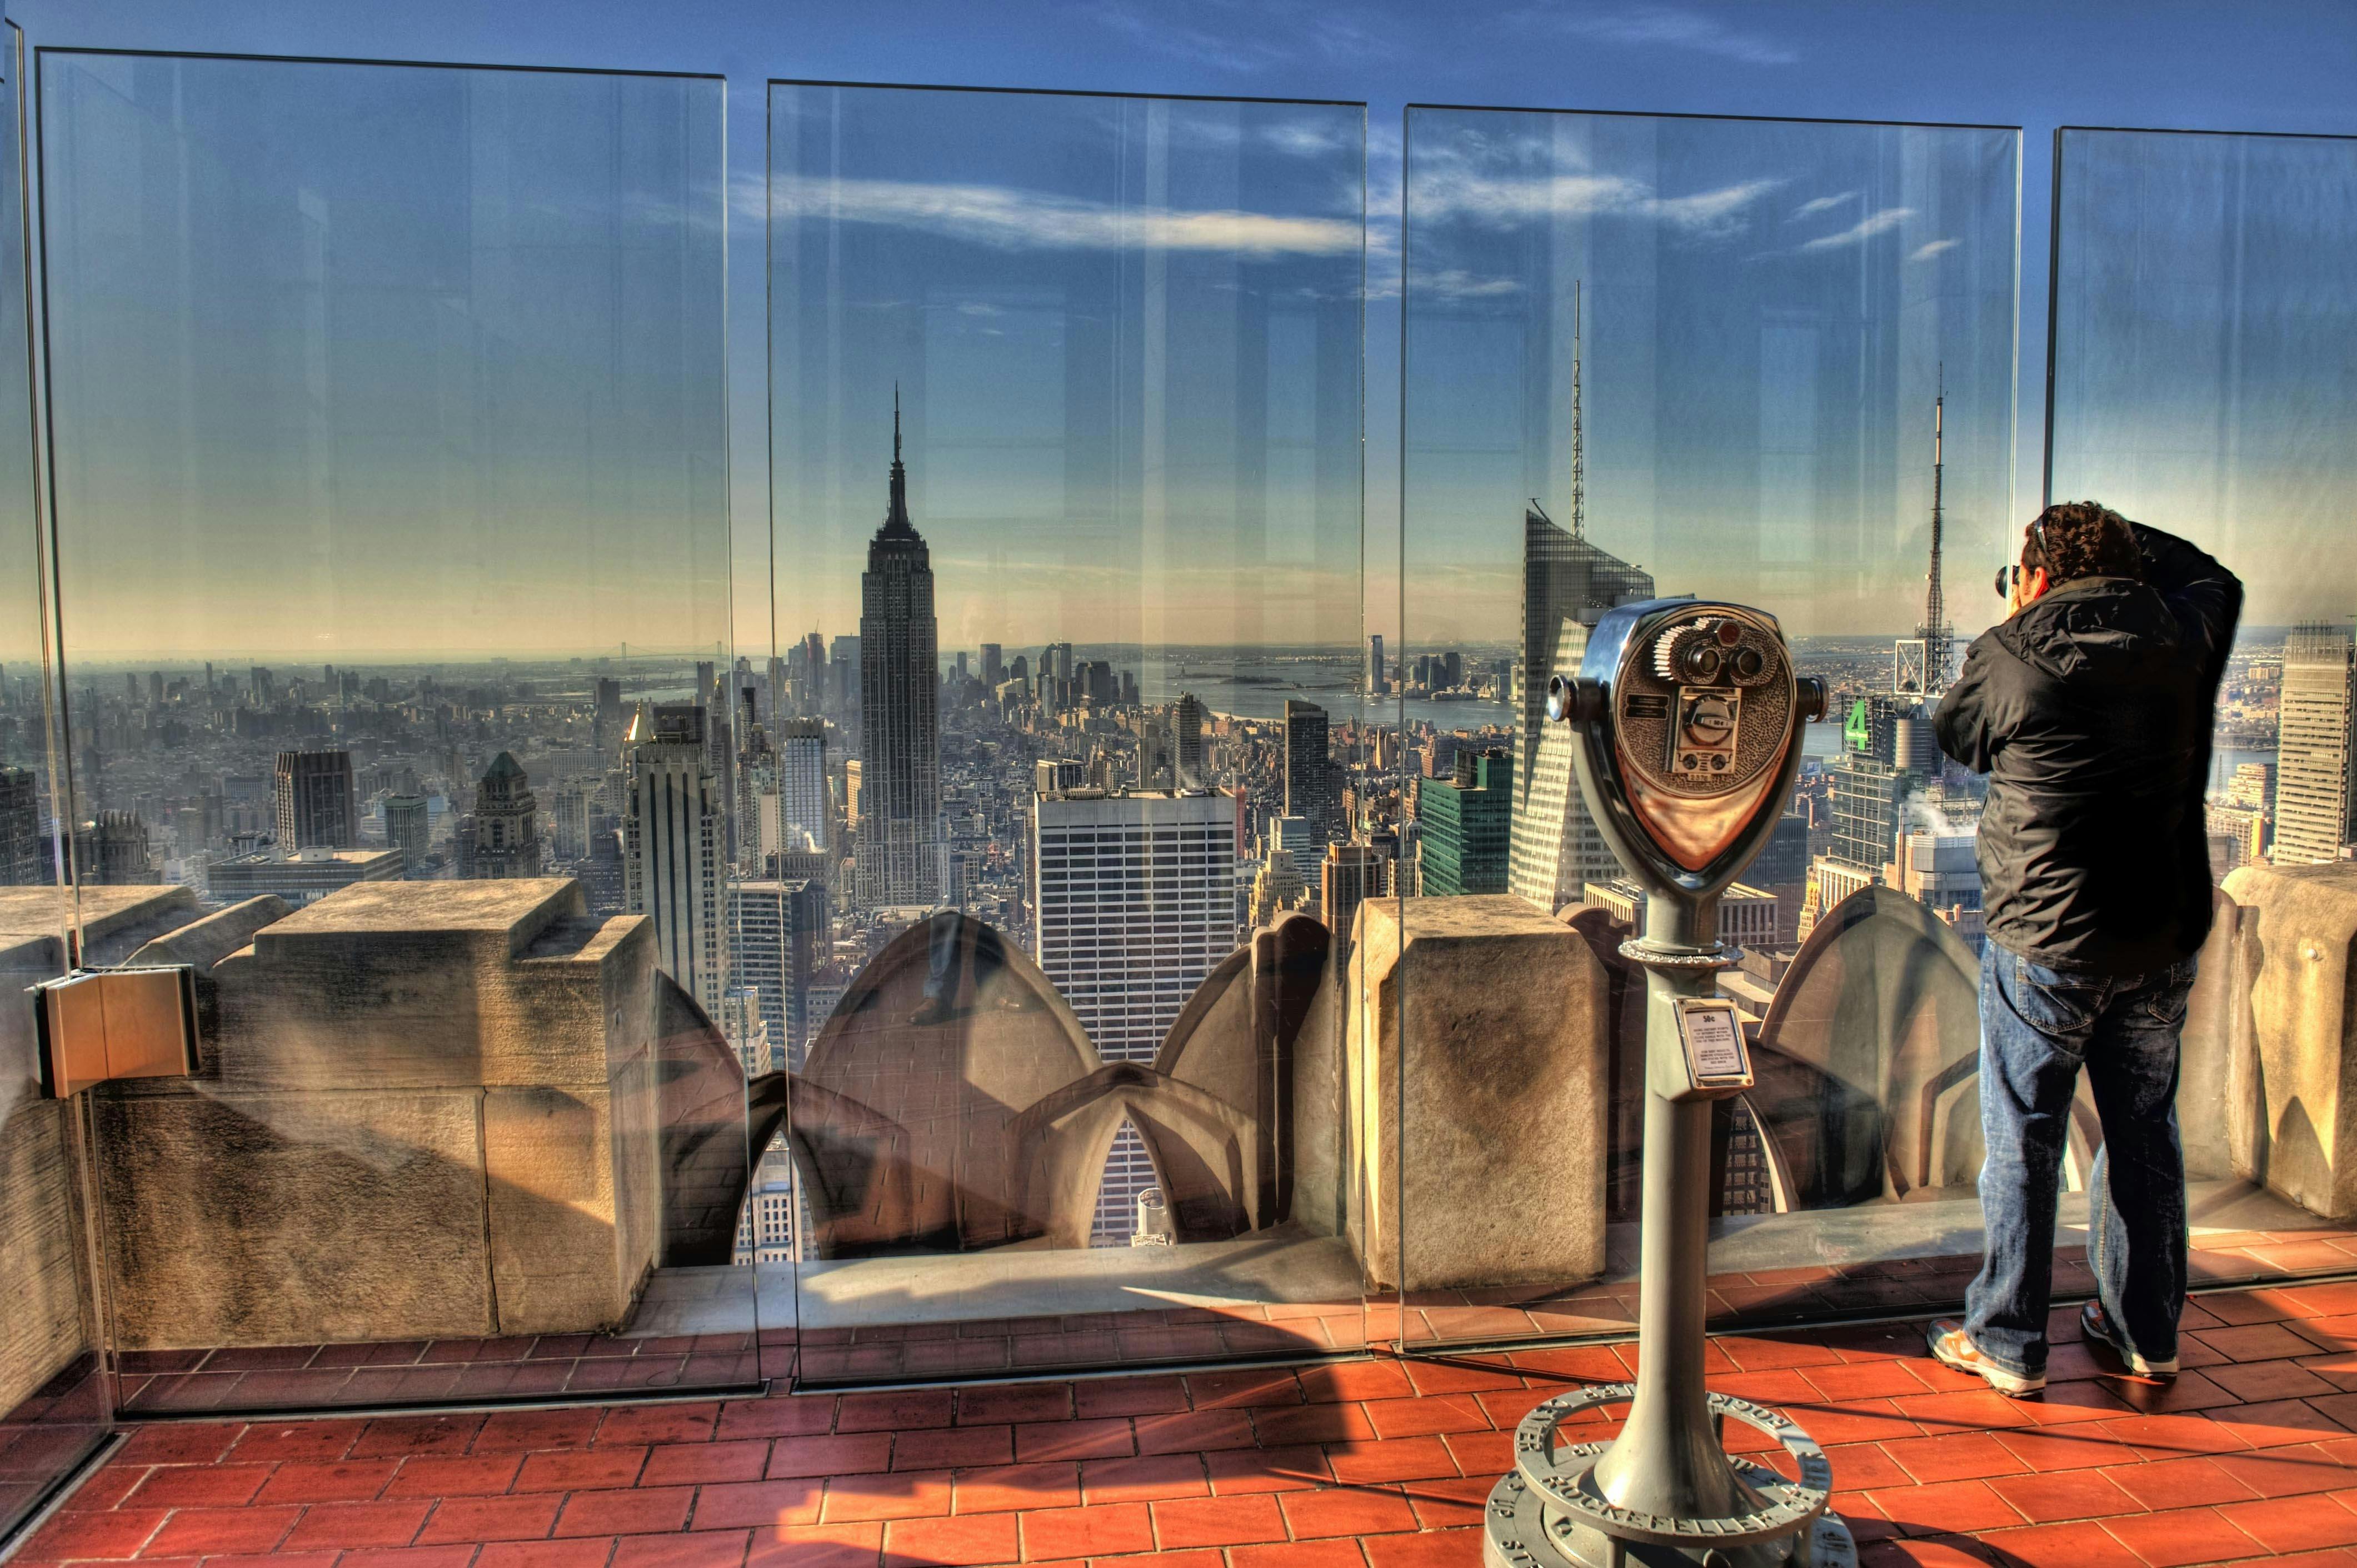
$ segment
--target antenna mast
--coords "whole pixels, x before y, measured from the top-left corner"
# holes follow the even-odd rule
[[[1569,532],[1575,540],[1584,538],[1584,435],[1582,397],[1582,324],[1584,310],[1584,280],[1575,281],[1574,356],[1572,369],[1572,439]]]
[[[1924,642],[1924,690],[1927,694],[1943,691],[1948,686],[1951,636],[1945,618],[1942,571],[1944,372],[1942,366],[1934,406],[1934,453],[1930,537],[1930,556],[1924,623],[1921,635]]]

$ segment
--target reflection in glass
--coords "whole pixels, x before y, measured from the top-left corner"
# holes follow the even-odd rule
[[[1447,1005],[1405,1042],[1407,1287],[1457,1291],[1420,1315],[1435,1336],[1612,1326],[1626,1314],[1642,1126],[1642,976],[1618,950],[1644,911],[1587,815],[1566,726],[1544,719],[1547,678],[1577,664],[1601,612],[1620,602],[1690,593],[1758,606],[1779,617],[1802,670],[1832,686],[1828,723],[1811,725],[1795,798],[1758,861],[1722,902],[1720,931],[1748,954],[1720,983],[1752,1036],[1759,1086],[1717,1112],[1713,1155],[1722,1219],[1711,1262],[1727,1308],[1824,1309],[1809,1283],[1753,1284],[1742,1274],[1798,1264],[1824,1273],[1943,1250],[1978,1222],[1975,989],[1980,902],[1971,854],[1978,787],[1937,755],[1926,707],[1996,605],[1966,593],[2010,530],[2018,136],[2007,130],[1415,109],[1408,117],[1405,423],[1407,591],[1402,647],[1417,893],[1405,907],[1405,938],[1479,931],[1551,953],[1569,1025],[1496,1022],[1477,1074]],[[1554,1142],[1491,1153],[1478,1136],[1546,1086],[1594,1071],[1595,1084],[1555,1107]],[[1439,1180],[1418,1191],[1419,1165],[1501,1193],[1496,1234],[1464,1223]],[[1427,998],[1479,998],[1437,946],[1405,983]],[[1799,1220],[1862,1204],[1889,1207],[1871,1230]]]
[[[1363,122],[1358,107],[773,85],[770,107],[772,453],[780,725],[804,750],[759,813],[765,866],[826,899],[793,962],[791,1114],[769,1165],[804,1187],[800,1292],[805,1328],[964,1319],[961,1330],[804,1350],[804,1374],[821,1379],[1220,1354],[1359,1342],[1357,1272],[1339,1237],[1335,964],[1359,901],[1386,890],[1397,846],[1361,706],[1359,416]],[[1281,1327],[1266,1320],[1272,1301],[1331,1307]],[[1208,1318],[1169,1309],[1173,1293],[1224,1307]]]
[[[102,1243],[126,1409],[172,1411],[534,1396],[628,1388],[743,1385],[754,1377],[752,1275],[728,1268],[746,1179],[744,1060],[766,1070],[757,1013],[732,1012],[728,920],[739,741],[759,698],[758,672],[729,660],[723,380],[721,84],[709,80],[47,52],[41,101],[64,682],[70,701],[70,838],[86,961],[194,965],[205,1039],[197,1076],[93,1089]]]
[[[2218,913],[2189,1013],[2180,1116],[2196,1173],[2259,1181],[2280,1209],[2195,1197],[2195,1268],[2211,1279],[2315,1266],[2330,1258],[2293,1236],[2279,1246],[2250,1233],[2307,1230],[2313,1214],[2347,1213],[2329,1150],[2351,1043],[2338,1015],[2275,1002],[2308,984],[2308,967],[2332,951],[2336,883],[2357,839],[2357,746],[2350,725],[2357,679],[2349,619],[2357,587],[2347,548],[2349,496],[2357,481],[2357,306],[2347,286],[2346,255],[2357,236],[2357,139],[2066,129],[2058,134],[2048,489],[2057,501],[2090,497],[2199,543],[2243,580],[2246,598],[2216,713],[2206,819]]]
[[[2346,138],[2063,130],[2059,138],[2050,494],[2058,500],[2089,496],[2194,541],[2226,563],[2246,585],[2242,630],[2224,687],[2213,753],[2210,822],[2213,867],[2222,879],[2239,865],[2332,861],[2352,835],[2346,721],[2352,585],[2344,550],[2357,414],[2347,377],[2357,350],[2357,312],[2341,263],[2357,233],[2357,142]]]
[[[52,850],[48,650],[31,416],[18,103],[19,39],[13,26],[0,32],[0,1278],[9,1282],[10,1303],[0,1327],[0,1540],[105,1438],[111,1424],[111,1395],[103,1369],[96,1294],[88,1265],[87,1170],[77,1155],[79,1105],[41,1098],[35,1025],[25,988],[60,977],[67,968],[68,914]]]

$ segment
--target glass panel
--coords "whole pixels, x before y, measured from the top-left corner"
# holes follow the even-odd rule
[[[11,1304],[0,1319],[0,1540],[32,1510],[111,1430],[111,1409],[90,1266],[87,1166],[79,1155],[81,1104],[46,1097],[40,1086],[35,1019],[25,988],[62,976],[67,963],[68,913],[52,852],[49,699],[52,665],[44,633],[42,552],[30,408],[19,103],[20,37],[12,26],[0,32],[0,1278],[10,1282]]]
[[[64,656],[70,703],[79,930],[90,962],[193,965],[204,1042],[196,1076],[109,1084],[92,1093],[113,1327],[132,1412],[385,1403],[748,1384],[755,1377],[753,1273],[729,1267],[745,1186],[745,1020],[728,1011],[733,753],[724,392],[722,84],[709,79],[43,52],[41,113]]]
[[[1749,955],[1720,981],[1752,1041],[1759,1088],[1717,1112],[1712,1278],[1722,1311],[1761,1317],[1955,1297],[1978,1253],[1975,986],[1978,891],[1967,849],[1980,788],[1930,748],[1921,696],[1996,611],[1984,573],[2011,527],[2018,136],[2009,129],[1413,109],[1407,117],[1404,432],[1405,599],[1401,647],[1417,897],[1405,900],[1400,984],[1409,998],[1396,1142],[1406,1189],[1375,1280],[1392,1283],[1405,1254],[1411,1338],[1624,1330],[1632,1316],[1643,1094],[1643,974],[1619,955],[1642,904],[1587,815],[1565,727],[1544,718],[1547,678],[1577,666],[1600,614],[1618,603],[1686,593],[1760,607],[1781,618],[1801,670],[1831,684],[1835,721],[1809,727],[1801,779],[1769,847],[1723,903],[1721,930]],[[1539,984],[1501,986],[1506,954]],[[1946,607],[1926,596],[1945,552]]]
[[[2220,900],[2188,1026],[2179,1103],[2187,1161],[2197,1180],[2193,1224],[2196,1276],[2217,1280],[2351,1266],[2344,1156],[2333,1143],[2352,1043],[2345,1026],[2294,997],[2303,969],[2339,950],[2331,931],[2357,823],[2357,746],[2352,743],[2352,607],[2357,604],[2357,566],[2348,551],[2348,498],[2357,478],[2357,313],[2344,259],[2357,238],[2357,139],[2065,130],[2058,137],[2049,493],[2058,500],[2089,498],[2201,545],[2241,579],[2245,595],[2216,714],[2204,824]]]
[[[1363,112],[1357,106],[772,84],[770,113],[772,455],[782,734],[802,751],[761,811],[780,876],[823,886],[831,904],[799,986],[788,1179],[801,1180],[802,1374],[814,1381],[1319,1350],[1361,1343],[1359,1277],[1344,1230],[1335,933],[1391,863],[1364,770],[1372,750],[1359,677]]]

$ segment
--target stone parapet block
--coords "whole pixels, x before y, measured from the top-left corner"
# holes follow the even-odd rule
[[[2341,1219],[2357,1216],[2357,1036],[2351,986],[2357,971],[2357,863],[2332,863],[2300,866],[2247,865],[2233,872],[2224,886],[2228,896],[2241,908],[2239,972],[2250,976],[2249,1004],[2254,1047],[2246,1104],[2257,1123],[2251,1137],[2253,1175],[2271,1190],[2320,1215]]]
[[[109,1267],[125,1347],[146,1348],[592,1330],[622,1323],[659,1254],[664,1198],[654,1040],[660,1011],[651,927],[643,917],[590,918],[576,882],[556,879],[360,884],[290,914],[275,899],[255,899],[145,942],[143,959],[195,964],[205,1047],[198,1078],[112,1083],[92,1090]]]
[[[500,1332],[490,1287],[479,1092],[458,1090],[351,1093],[328,1091],[94,1097],[104,1243],[119,1343],[124,1349],[476,1336]]]
[[[1602,964],[1577,933],[1519,897],[1371,899],[1358,910],[1355,948],[1343,991],[1345,1076],[1351,1119],[1347,1232],[1373,1286],[1414,1290],[1565,1283],[1599,1275],[1605,1265],[1605,1186],[1609,1037],[1607,980]],[[1406,1219],[1403,1263],[1399,1221]]]

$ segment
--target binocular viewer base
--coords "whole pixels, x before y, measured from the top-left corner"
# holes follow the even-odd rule
[[[1494,1486],[1485,1513],[1485,1562],[1492,1568],[1628,1568],[1631,1561],[1656,1568],[1856,1568],[1856,1548],[1846,1526],[1828,1512],[1832,1468],[1822,1449],[1796,1423],[1776,1412],[1722,1393],[1706,1395],[1711,1463],[1695,1469],[1695,1486],[1678,1486],[1664,1501],[1681,1511],[1661,1513],[1615,1501],[1598,1479],[1599,1464],[1620,1441],[1556,1444],[1565,1421],[1597,1407],[1637,1402],[1637,1385],[1610,1383],[1560,1394],[1536,1406],[1521,1423],[1515,1438],[1517,1467]],[[1792,1462],[1797,1479],[1752,1459],[1726,1454],[1718,1440],[1729,1418],[1776,1442]],[[1705,1494],[1734,1501],[1706,1513]]]
[[[1487,1509],[1483,1558],[1486,1568],[1857,1568],[1857,1552],[1846,1524],[1827,1513],[1776,1540],[1765,1542],[1674,1545],[1609,1537],[1585,1524],[1561,1527],[1551,1524],[1540,1498],[1512,1473],[1495,1485]]]

